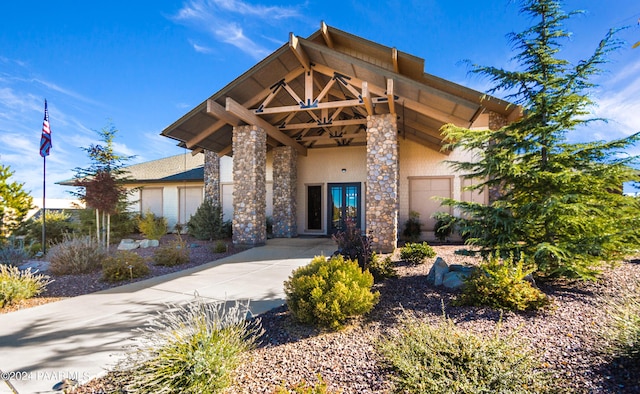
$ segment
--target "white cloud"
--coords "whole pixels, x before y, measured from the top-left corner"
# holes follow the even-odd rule
[[[232,45],[256,59],[261,59],[270,53],[270,49],[260,44],[251,36],[260,37],[264,36],[256,32],[248,35],[246,27],[250,29],[256,26],[262,26],[282,19],[300,17],[297,8],[289,7],[254,5],[238,0],[192,0],[185,4],[172,19],[179,22],[205,32],[217,41]],[[207,53],[208,47],[189,41],[197,52]]]

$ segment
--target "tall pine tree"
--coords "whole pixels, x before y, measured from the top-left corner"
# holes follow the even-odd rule
[[[534,25],[523,32],[509,35],[518,54],[513,58],[521,67],[517,72],[494,67],[474,66],[473,72],[488,77],[496,86],[489,93],[505,92],[510,100],[522,106],[524,111],[522,119],[495,131],[473,131],[446,124],[442,130],[452,147],[475,152],[478,162],[451,162],[452,166],[479,180],[474,189],[488,189],[496,192],[488,206],[446,199],[445,204],[459,208],[465,215],[459,221],[462,233],[470,244],[479,246],[484,253],[499,250],[504,253],[523,252],[536,264],[541,276],[591,279],[596,277],[602,264],[620,259],[639,248],[640,211],[638,200],[622,194],[623,183],[638,180],[638,173],[632,169],[638,160],[624,152],[640,139],[638,133],[622,139],[607,142],[569,143],[566,133],[579,127],[596,127],[598,119],[590,118],[593,104],[590,94],[595,85],[591,81],[592,76],[599,74],[608,54],[620,46],[613,30],[609,31],[590,57],[575,64],[559,57],[563,42],[569,37],[562,24],[575,13],[563,13],[561,0],[522,0],[521,12],[532,17]]]
[[[95,209],[96,215],[96,230],[97,238],[104,247],[108,247],[110,240],[110,223],[111,215],[126,208],[126,197],[128,193],[123,184],[127,179],[125,165],[132,157],[119,155],[114,150],[113,141],[118,130],[112,124],[100,130],[100,136],[103,144],[91,145],[87,148],[82,148],[88,155],[92,163],[89,168],[76,168],[76,179],[75,184],[79,189],[73,194],[86,203],[87,207]]]

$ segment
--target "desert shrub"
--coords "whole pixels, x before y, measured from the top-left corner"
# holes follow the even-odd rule
[[[18,266],[28,259],[29,255],[24,249],[10,246],[0,247],[0,265],[7,265]]]
[[[317,256],[307,265],[296,269],[284,284],[287,304],[295,319],[305,324],[311,324],[335,330],[341,328],[349,318],[365,314],[369,312],[377,302],[379,298],[379,292],[372,292],[373,280],[373,275],[367,271],[363,272],[357,262],[346,260],[340,255],[328,259],[323,256]]]
[[[284,384],[276,388],[274,394],[288,394],[292,393],[297,394],[331,394],[333,393],[338,394],[343,391],[335,391],[329,390],[328,386],[321,375],[319,373],[317,376],[318,382],[314,384],[310,383],[305,380],[299,382],[288,388]]]
[[[456,301],[457,305],[485,305],[493,308],[517,311],[536,310],[548,304],[548,298],[544,293],[527,281],[526,277],[535,271],[534,267],[525,270],[525,260],[523,254],[516,263],[513,256],[503,260],[498,257],[498,253],[493,253],[480,266],[465,282],[462,293]]]
[[[399,320],[403,323],[397,335],[385,337],[379,342],[378,347],[384,358],[384,363],[393,370],[392,378],[395,384],[395,391],[403,393],[533,393],[553,392],[552,382],[541,369],[541,364],[536,355],[529,350],[517,333],[502,338],[498,332],[488,337],[481,337],[459,328],[448,318],[436,325],[422,323],[408,313]]]
[[[29,269],[22,271],[14,266],[0,264],[0,308],[19,301],[30,298],[42,292],[50,281],[48,276],[34,273]]]
[[[609,300],[606,304],[609,314],[611,318],[609,323],[605,328],[605,336],[613,345],[610,351],[617,357],[625,358],[636,363],[640,363],[640,283],[636,283],[635,289],[628,289],[624,292],[624,296]]]
[[[114,282],[136,278],[144,276],[148,274],[150,270],[143,258],[134,252],[128,251],[119,251],[114,255],[106,257],[102,262],[103,280],[110,282]]]
[[[395,265],[392,261],[390,255],[382,258],[374,252],[371,256],[368,267],[369,271],[373,276],[376,282],[383,280],[387,278],[396,277],[397,275],[395,268]]]
[[[425,258],[435,257],[436,253],[431,246],[430,246],[425,242],[420,243],[408,243],[403,247],[401,248],[400,255],[401,259],[410,263],[415,264],[419,264],[423,262]]]
[[[218,239],[212,248],[213,252],[216,253],[223,253],[227,252],[228,248],[226,242],[223,241]]]
[[[420,214],[416,211],[409,211],[409,218],[404,225],[403,236],[410,241],[415,242],[419,240],[421,235],[421,231]]]
[[[205,199],[188,221],[187,225],[189,234],[198,239],[203,240],[212,240],[224,237],[223,220],[223,216],[221,207],[213,204],[210,200]]]
[[[167,234],[168,228],[167,220],[163,217],[157,216],[148,210],[145,214],[140,216],[137,220],[138,228],[140,231],[147,239],[160,240],[161,237]]]
[[[332,239],[337,243],[338,249],[336,253],[348,260],[357,261],[360,266],[363,270],[368,268],[368,264],[371,257],[372,251],[370,241],[357,226],[354,220],[349,219],[345,221],[345,227],[344,231],[339,231],[332,236]]]
[[[48,251],[47,258],[50,263],[50,268],[51,272],[57,275],[74,274],[80,274],[95,271],[100,267],[102,260],[106,257],[106,253],[96,240],[90,237],[65,236],[63,242],[53,245]]]
[[[154,251],[153,258],[154,265],[169,266],[174,266],[184,264],[190,261],[190,253],[185,242],[181,240],[175,240],[165,244],[161,245]]]
[[[148,325],[140,330],[139,345],[127,354],[119,369],[132,371],[122,377],[128,392],[145,393],[219,393],[232,382],[232,372],[240,363],[242,353],[254,348],[263,331],[258,320],[247,320],[248,303],[243,304],[238,302],[231,306],[224,303],[206,303],[200,299],[179,306],[173,304],[169,310],[156,316]]]

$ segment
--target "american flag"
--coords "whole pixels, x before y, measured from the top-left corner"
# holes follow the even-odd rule
[[[51,132],[49,122],[49,116],[47,106],[47,102],[45,98],[44,117],[42,129],[42,133],[40,145],[40,154],[43,158],[49,155],[49,152],[52,146],[51,137]]]

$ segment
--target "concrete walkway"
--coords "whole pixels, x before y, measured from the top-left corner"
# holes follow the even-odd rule
[[[254,248],[199,267],[95,293],[6,314],[0,315],[0,371],[12,378],[11,382],[20,394],[52,392],[52,386],[64,378],[73,378],[83,382],[102,374],[120,358],[126,346],[131,345],[135,327],[142,327],[150,316],[165,309],[167,303],[180,303],[194,298],[195,291],[203,298],[214,300],[251,300],[251,310],[255,315],[284,304],[283,283],[295,268],[305,265],[316,255],[329,255],[336,249],[335,242],[326,238],[268,239],[266,246]],[[0,378],[0,394],[12,392]]]

